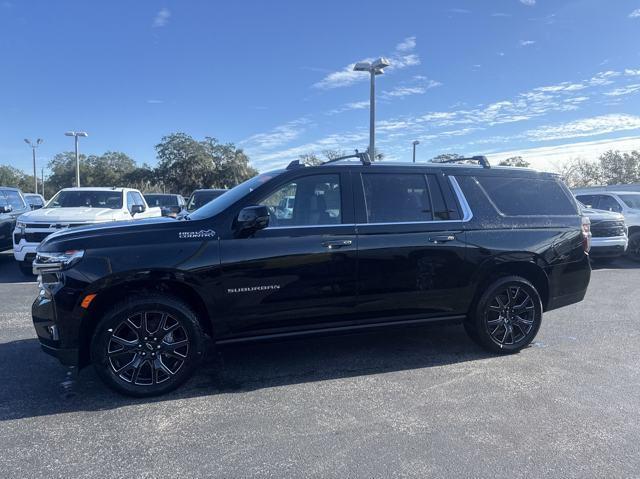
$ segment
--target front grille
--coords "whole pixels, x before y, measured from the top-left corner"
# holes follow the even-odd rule
[[[602,221],[600,222],[596,222],[591,224],[591,232],[593,237],[615,237],[624,236],[626,232],[625,229],[624,222],[620,221]]]
[[[24,234],[24,236],[25,240],[29,243],[38,243],[42,242],[45,238],[51,234],[52,234],[52,232],[40,233],[32,233],[28,232]]]

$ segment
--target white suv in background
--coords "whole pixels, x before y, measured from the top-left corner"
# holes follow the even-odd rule
[[[628,236],[629,240],[628,244],[627,255],[640,262],[640,192],[626,191],[612,191],[604,189],[590,188],[586,189],[577,189],[573,191],[574,194],[579,201],[590,208],[620,213],[624,216],[625,222],[628,229]]]
[[[37,247],[46,237],[55,232],[63,229],[115,221],[140,219],[161,216],[161,208],[149,208],[143,196],[138,190],[126,188],[105,188],[84,187],[62,189],[42,208],[25,213],[18,218],[13,235],[13,249],[15,259],[19,262],[20,268],[25,274],[31,274],[31,264],[35,256]]]

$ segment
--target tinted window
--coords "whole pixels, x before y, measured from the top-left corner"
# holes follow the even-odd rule
[[[225,193],[225,190],[205,190],[201,191],[197,191],[193,193],[189,201],[187,209],[190,211],[193,211],[205,205],[215,199],[221,196]]]
[[[532,178],[497,177],[484,176],[475,178],[501,213],[508,216],[564,215],[573,215],[577,213],[575,205],[558,181]]]
[[[444,190],[435,175],[427,175],[428,182],[433,208],[433,215],[435,220],[455,220],[460,219],[460,215],[456,201],[448,183],[445,184]]]
[[[14,210],[18,209],[22,209],[26,207],[26,206],[21,196],[17,191],[9,190],[5,190],[4,193],[7,201],[9,205],[11,205]]]
[[[618,202],[612,197],[608,195],[598,195],[597,209],[608,211],[617,212],[621,212],[622,208]]]
[[[122,208],[122,192],[118,191],[60,191],[49,202],[45,208],[76,207],[86,207],[103,208],[118,209]]]
[[[640,194],[623,194],[619,195],[620,199],[627,205],[627,207],[635,209],[640,209]]]
[[[42,205],[44,204],[42,200],[39,196],[30,195],[25,197],[26,201],[31,205]]]
[[[590,208],[596,208],[597,196],[595,195],[577,195],[576,198],[587,207]]]
[[[429,221],[433,219],[432,209],[425,175],[421,174],[386,174],[364,173],[362,177],[367,213],[367,221],[371,223]],[[441,194],[440,193],[441,208],[444,208]]]
[[[175,206],[179,205],[178,198],[177,196],[169,195],[145,195],[145,199],[147,203],[150,207]]]
[[[267,206],[270,213],[270,226],[297,226],[341,224],[341,197],[339,175],[312,175],[305,177],[299,178],[278,188],[259,203]]]

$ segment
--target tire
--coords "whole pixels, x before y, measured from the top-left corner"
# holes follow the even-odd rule
[[[154,294],[149,294],[118,304],[106,313],[97,325],[91,343],[91,360],[98,375],[111,389],[123,394],[136,397],[149,397],[164,394],[178,387],[188,379],[204,358],[205,342],[203,331],[194,312],[185,304],[179,300]]]
[[[33,277],[32,264],[32,262],[28,261],[18,261],[18,265],[20,270],[23,275],[29,277]]]
[[[504,354],[516,353],[531,343],[539,330],[542,320],[542,304],[540,296],[535,287],[527,280],[517,275],[500,278],[488,286],[475,305],[469,318],[464,325],[471,339],[485,349],[493,353]]]
[[[640,232],[635,232],[629,236],[629,242],[627,252],[627,256],[631,259],[635,261],[640,262]]]

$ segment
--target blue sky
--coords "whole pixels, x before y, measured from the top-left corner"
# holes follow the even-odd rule
[[[111,1],[107,2],[0,0],[0,162],[29,170],[31,154],[23,138],[44,138],[37,157],[44,164],[57,152],[72,149],[71,139],[62,135],[66,129],[86,130],[90,136],[81,142],[81,152],[98,154],[108,150],[124,151],[140,162],[156,163],[154,146],[164,134],[181,130],[198,138],[208,135],[242,146],[260,171],[281,165],[303,153],[334,149],[365,149],[368,141],[367,74],[350,72],[353,62],[385,55],[393,64],[378,80],[378,148],[391,159],[410,160],[412,140],[419,139],[418,158],[424,160],[441,153],[488,154],[493,160],[520,153],[542,168],[553,169],[554,164],[576,156],[591,158],[608,148],[640,149],[640,0],[562,0],[336,1],[307,2],[295,1]]]

